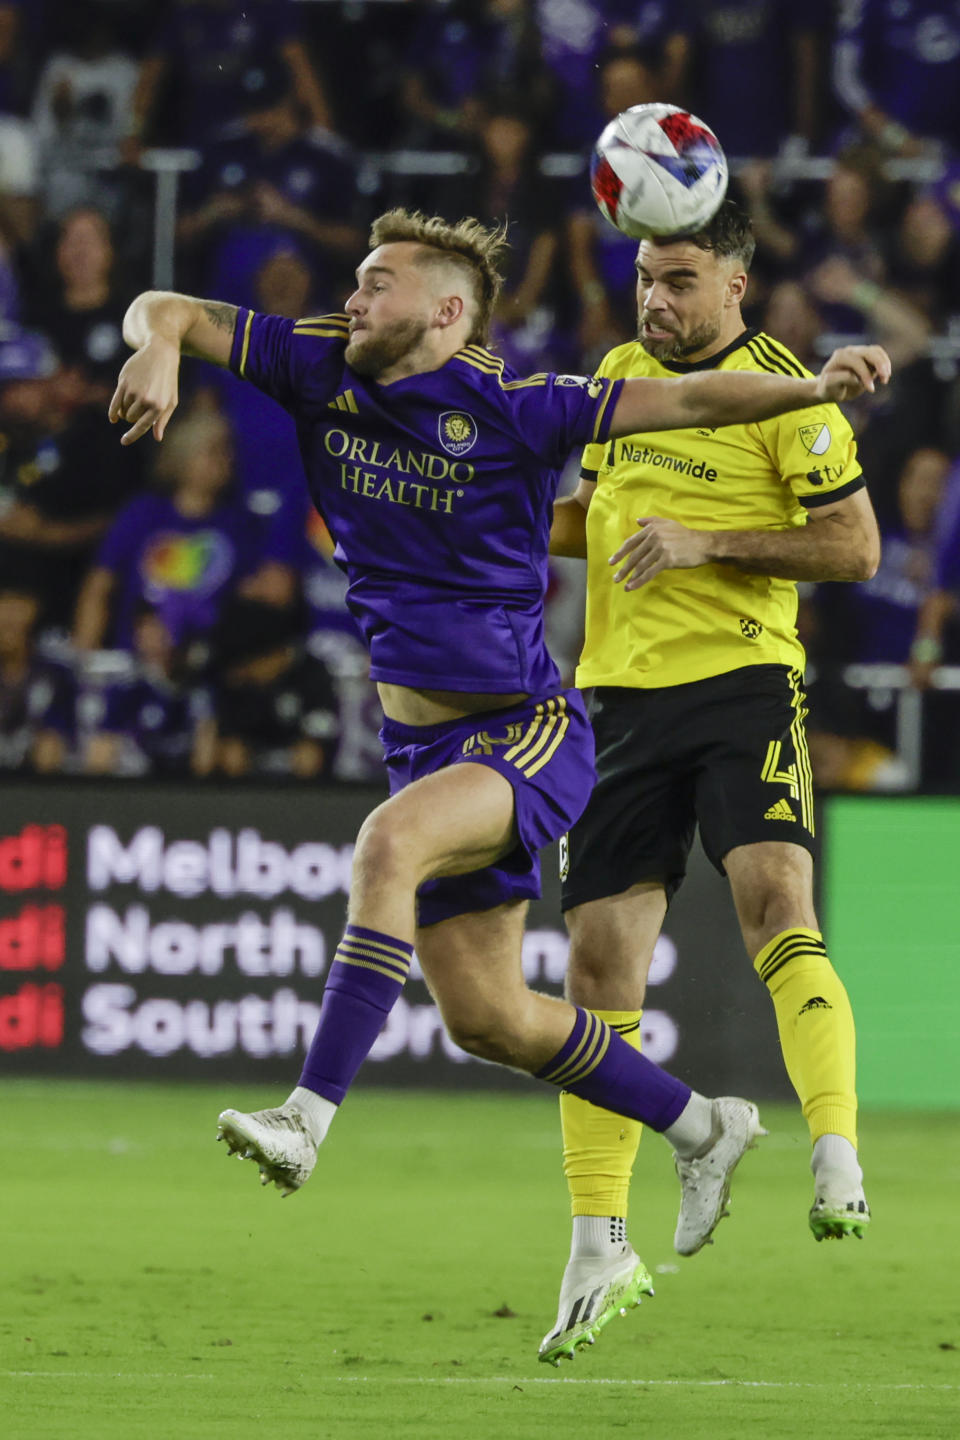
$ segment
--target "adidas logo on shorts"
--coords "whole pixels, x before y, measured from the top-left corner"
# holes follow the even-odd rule
[[[796,817],[790,806],[789,802],[785,799],[779,800],[765,812],[764,818],[768,820],[789,821],[796,821]]]
[[[810,1011],[817,1009],[831,1009],[833,1008],[827,1000],[820,996],[814,996],[807,1001],[798,1012],[798,1016]]]

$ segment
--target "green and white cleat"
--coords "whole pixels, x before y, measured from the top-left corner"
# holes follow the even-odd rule
[[[229,1154],[252,1160],[259,1166],[261,1185],[274,1184],[284,1198],[293,1193],[307,1181],[316,1163],[317,1147],[299,1110],[293,1106],[248,1113],[227,1109],[219,1115],[217,1139],[226,1141]]]
[[[713,1101],[714,1139],[704,1154],[694,1159],[683,1159],[675,1154],[675,1166],[682,1188],[681,1203],[674,1241],[675,1250],[682,1255],[694,1255],[709,1241],[720,1220],[728,1214],[731,1178],[734,1170],[748,1149],[754,1148],[759,1138],[768,1133],[760,1124],[757,1108],[753,1103],[736,1097],[721,1097]]]
[[[594,1343],[602,1330],[617,1314],[625,1315],[628,1309],[636,1308],[644,1295],[654,1296],[650,1274],[631,1246],[627,1245],[612,1261],[594,1257],[583,1257],[569,1261],[563,1276],[556,1327],[543,1339],[539,1348],[539,1360],[557,1366],[561,1358],[573,1359],[577,1350]]]
[[[809,1222],[812,1233],[818,1242],[830,1238],[843,1239],[850,1236],[862,1239],[871,1219],[871,1213],[861,1185],[852,1185],[848,1178],[838,1181],[829,1179],[817,1182],[814,1203],[809,1213]]]

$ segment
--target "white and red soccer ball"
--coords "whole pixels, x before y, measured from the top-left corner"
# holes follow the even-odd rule
[[[708,126],[687,111],[671,105],[654,103],[634,106],[620,113],[607,125],[596,144],[590,167],[591,190],[602,214],[621,232],[634,239],[689,234],[701,229],[719,209],[726,193],[728,177],[727,161],[718,139]]]

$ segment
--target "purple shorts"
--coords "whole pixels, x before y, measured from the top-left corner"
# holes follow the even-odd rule
[[[418,889],[418,925],[428,926],[460,914],[485,910],[513,900],[536,898],[540,893],[539,850],[569,830],[584,810],[595,781],[593,734],[579,690],[571,690],[528,699],[516,707],[479,713],[431,726],[407,726],[386,718],[380,732],[392,795],[418,779],[457,763],[482,763],[500,772],[513,785],[518,845],[495,865],[467,874],[427,881]]]

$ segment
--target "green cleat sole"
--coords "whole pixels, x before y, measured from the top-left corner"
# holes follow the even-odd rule
[[[827,1239],[842,1239],[852,1236],[863,1240],[864,1233],[870,1222],[870,1213],[848,1215],[840,1213],[816,1213],[811,1211],[809,1218],[810,1228],[817,1242]]]
[[[651,1277],[644,1264],[638,1264],[629,1280],[611,1294],[608,1304],[597,1318],[587,1327],[575,1334],[558,1340],[554,1345],[540,1352],[539,1360],[556,1368],[562,1358],[573,1359],[577,1351],[594,1344],[603,1329],[617,1315],[625,1315],[628,1310],[638,1307],[644,1295],[652,1297],[654,1293]]]

